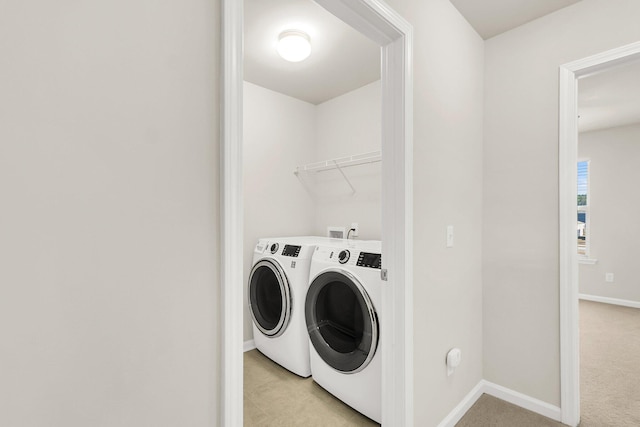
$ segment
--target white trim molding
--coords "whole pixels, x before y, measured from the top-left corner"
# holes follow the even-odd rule
[[[461,401],[438,425],[438,427],[454,427],[463,417],[468,411],[484,393],[484,380],[481,380]]]
[[[381,325],[382,333],[386,338],[381,349],[383,370],[382,377],[383,402],[382,407],[382,425],[412,427],[414,414],[413,401],[413,198],[413,27],[381,0],[315,0],[325,9],[381,46],[382,121],[382,220],[383,267],[388,271],[389,286],[384,287],[381,311],[386,319]],[[242,23],[243,0],[223,0],[223,50],[222,175],[221,273],[224,335],[222,354],[221,426],[242,426],[242,315],[241,304],[243,291],[242,276]]]
[[[559,218],[560,228],[559,232],[560,290],[560,330],[561,396],[562,422],[572,427],[576,427],[580,419],[579,382],[579,355],[578,306],[578,286],[577,241],[575,228],[577,191],[577,139],[578,135],[577,116],[577,82],[574,72],[561,66],[560,73],[559,149]],[[571,229],[566,226],[570,221]]]
[[[579,293],[579,300],[584,300],[602,303],[621,306],[625,307],[636,308],[640,308],[640,302],[638,301],[627,300],[608,297],[605,297]]]
[[[220,167],[221,202],[220,211],[220,271],[222,328],[220,383],[220,409],[218,422],[224,426],[243,426],[243,359],[242,355],[243,317],[242,311],[243,283],[243,261],[242,150],[242,124],[243,112],[242,99],[243,71],[242,54],[243,32],[243,10],[241,1],[225,0],[222,4],[222,74],[221,78],[222,88]]]
[[[559,66],[559,195],[560,301],[561,401],[562,422],[572,427],[577,426],[580,420],[579,337],[578,308],[578,267],[577,244],[575,225],[576,218],[578,141],[578,79],[587,76],[595,74],[625,63],[640,59],[640,41],[576,61]]]
[[[483,392],[487,394],[536,413],[556,421],[561,421],[562,416],[560,408],[543,401],[510,389],[482,379],[483,387]]]
[[[250,340],[244,341],[243,348],[243,352],[252,351],[250,350],[256,349],[255,341],[252,339]]]
[[[462,400],[438,425],[438,427],[454,427],[464,416],[483,394],[487,394],[517,406],[531,411],[556,421],[560,421],[562,416],[560,408],[540,400],[496,384],[483,379],[465,396]]]

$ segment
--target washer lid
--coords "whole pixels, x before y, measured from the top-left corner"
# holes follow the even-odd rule
[[[343,373],[355,373],[364,369],[370,362],[375,354],[378,345],[379,329],[376,311],[366,291],[355,277],[347,271],[339,269],[330,269],[323,272],[314,278],[308,290],[305,305],[305,314],[308,332],[311,342],[319,356],[331,367]]]
[[[255,325],[263,334],[273,338],[282,334],[286,329],[290,320],[292,304],[290,286],[285,272],[277,261],[266,258],[256,263],[252,268],[249,279],[248,302],[250,311]]]

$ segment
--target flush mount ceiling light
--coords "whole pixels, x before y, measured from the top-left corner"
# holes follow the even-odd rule
[[[284,59],[291,62],[299,62],[307,58],[311,52],[310,38],[307,34],[301,31],[293,30],[288,30],[280,33],[277,49],[279,55]]]

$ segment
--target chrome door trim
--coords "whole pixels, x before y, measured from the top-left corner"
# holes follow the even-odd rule
[[[250,273],[248,284],[248,294],[247,296],[249,308],[254,324],[264,335],[273,338],[280,336],[286,329],[289,323],[291,316],[292,304],[292,300],[289,281],[286,274],[278,261],[272,258],[265,257],[254,264]],[[254,274],[260,267],[268,267],[274,274],[278,281],[281,292],[282,304],[282,308],[281,315],[277,324],[273,329],[265,329],[256,318],[251,299],[251,285]]]
[[[371,323],[371,335],[372,333],[371,347],[366,359],[364,361],[359,367],[354,370],[348,371],[341,371],[328,364],[326,364],[336,371],[345,374],[354,374],[360,372],[367,367],[373,358],[378,348],[379,330],[378,317],[370,297],[366,290],[354,274],[346,270],[338,268],[331,268],[320,271],[310,282],[309,291],[316,279],[326,273],[336,273],[344,276],[352,282],[360,293],[365,303],[368,316]]]

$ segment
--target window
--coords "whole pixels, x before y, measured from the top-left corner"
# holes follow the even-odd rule
[[[589,173],[590,161],[578,161],[577,168],[578,173],[577,176],[577,232],[578,254],[580,257],[589,258],[589,234],[590,228],[589,219],[589,205],[590,201],[589,188]]]

